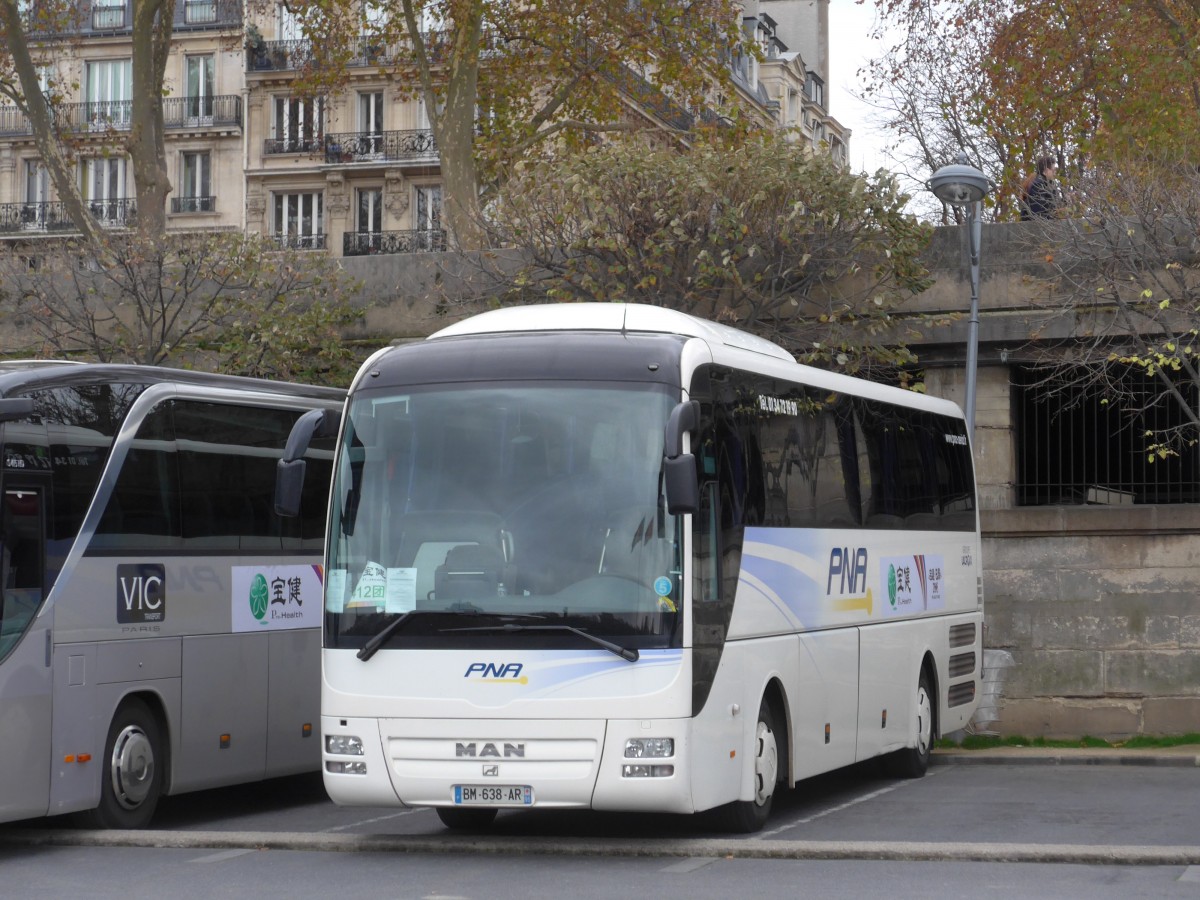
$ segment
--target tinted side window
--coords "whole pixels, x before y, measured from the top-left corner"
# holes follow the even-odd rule
[[[46,428],[53,478],[52,507],[47,523],[50,542],[61,541],[68,547],[78,533],[106,461],[115,435],[124,421],[130,407],[145,388],[145,384],[115,383],[65,386],[29,392],[36,405],[36,415]]]
[[[143,548],[166,549],[177,548],[180,540],[180,511],[178,483],[178,461],[173,437],[171,404],[167,403],[155,408],[143,421],[128,449],[114,488],[99,522],[90,547],[131,551]]]
[[[332,441],[316,442],[308,455],[310,466],[300,519],[282,519],[273,512],[275,471],[292,426],[303,411],[207,402],[186,399],[167,401],[154,409],[138,429],[97,529],[91,547],[129,551],[145,548],[220,553],[248,550],[302,550],[318,553],[323,545],[326,505],[331,471]]]
[[[175,428],[180,460],[180,493],[183,507],[184,547],[197,549],[213,547],[228,550],[247,548],[280,549],[285,531],[282,521],[273,511],[276,466],[298,412],[287,410],[183,400],[175,402]]]
[[[963,421],[915,410],[890,406],[872,401],[856,400],[855,411],[870,470],[870,492],[863,498],[868,524],[882,525],[892,521],[893,527],[972,530],[974,526],[975,495],[972,464]]]

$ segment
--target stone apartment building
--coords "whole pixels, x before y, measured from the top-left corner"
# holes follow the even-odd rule
[[[165,110],[168,163],[174,189],[169,201],[169,230],[240,230],[271,235],[282,245],[346,256],[443,250],[448,244],[440,221],[441,191],[437,150],[422,99],[410,97],[389,78],[391,60],[406,48],[381,46],[364,39],[349,63],[349,84],[335,95],[305,99],[292,86],[311,49],[284,3],[265,14],[236,0],[182,0],[176,5],[172,49],[167,67]],[[124,228],[135,213],[131,170],[119,144],[130,127],[132,0],[82,0],[77,32],[62,37],[62,54],[43,72],[46,83],[67,96],[59,118],[76,143],[79,185],[92,212],[105,227]],[[845,161],[849,135],[829,113],[823,93],[824,77],[781,39],[773,14],[786,7],[811,7],[811,0],[763,0],[760,10],[744,14],[743,29],[760,47],[762,58],[732,53],[728,60],[738,101],[766,126],[788,129],[795,138]],[[0,108],[0,241],[35,241],[61,237],[72,229],[35,149],[28,118],[11,106]],[[628,116],[687,132],[695,116],[671,105],[631,71],[625,88]],[[821,22],[800,19],[789,27],[822,57],[826,39],[805,34]]]

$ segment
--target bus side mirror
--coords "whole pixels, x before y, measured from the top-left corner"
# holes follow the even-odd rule
[[[674,515],[696,513],[699,508],[699,486],[693,453],[682,453],[683,434],[693,432],[699,423],[700,404],[693,400],[678,403],[670,414],[664,436],[664,485],[668,513]]]
[[[305,476],[306,464],[303,458],[314,438],[336,435],[340,422],[340,412],[332,410],[316,409],[304,413],[295,423],[289,435],[283,456],[277,464],[274,511],[281,517],[294,517],[299,515]]]

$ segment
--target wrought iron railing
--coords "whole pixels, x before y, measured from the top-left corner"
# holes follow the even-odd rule
[[[1186,405],[1182,405],[1139,370],[1122,373],[1110,371],[1101,383],[1095,373],[1081,368],[1076,370],[1017,367],[1010,372],[1014,395],[1017,478],[1016,505],[1097,505],[1129,507],[1145,504],[1200,503],[1200,448],[1189,439],[1194,430],[1187,410],[1197,408],[1197,389],[1184,378],[1176,383]],[[1161,442],[1166,455],[1160,456],[1150,446]]]
[[[407,230],[372,232],[346,232],[343,237],[343,256],[353,256],[379,254],[396,254],[441,251],[447,250],[447,236],[445,231],[440,229],[430,230]]]
[[[171,198],[171,212],[176,213],[206,213],[215,211],[215,204],[216,198],[211,196],[196,197],[182,196]]]
[[[215,24],[218,19],[218,5],[216,0],[185,0],[183,5],[185,23],[191,25],[204,25]]]
[[[237,95],[218,95],[207,97],[168,97],[163,100],[164,127],[169,129],[176,128],[240,126],[242,122],[241,109],[241,97]]]
[[[402,131],[339,133],[325,135],[324,142],[325,163],[345,163],[369,161],[389,161],[436,158],[437,147],[432,130],[406,130]]]
[[[260,40],[246,49],[247,68],[252,71],[284,71],[302,68],[313,60],[312,47],[308,40]],[[411,42],[404,38],[390,45],[378,37],[364,36],[358,39],[348,65],[352,67],[360,66],[389,65],[401,59],[412,59]],[[436,65],[448,56],[454,35],[453,31],[429,31],[422,34],[429,59]],[[481,38],[481,54],[492,55],[500,49],[501,41],[494,32],[486,32]]]
[[[264,140],[263,155],[294,154],[299,154],[303,153],[312,154],[319,152],[322,146],[322,139],[319,134],[315,136],[300,136],[277,138],[269,138]]]
[[[247,68],[252,71],[285,71],[303,68],[312,58],[311,42],[305,40],[278,41],[262,41],[254,46],[248,46],[246,54]]]
[[[241,97],[237,95],[221,95],[208,97],[168,97],[163,100],[164,128],[171,129],[214,127],[241,127]],[[58,105],[51,110],[61,131],[81,132],[126,131],[132,126],[132,100],[119,101],[101,101]],[[31,121],[26,113],[14,106],[0,106],[0,135],[29,135],[33,134]]]
[[[272,240],[276,247],[283,249],[312,250],[323,250],[326,245],[325,234],[299,235],[288,235],[276,234],[272,236]]]
[[[107,31],[123,29],[126,25],[126,14],[127,6],[123,4],[118,5],[107,3],[93,3],[92,8],[91,23],[93,31]]]
[[[66,204],[61,201],[46,201],[42,202],[10,203],[0,204],[0,232],[7,233],[26,231],[31,232],[73,232],[77,230],[67,211]],[[84,201],[101,226],[122,227],[133,224],[136,219],[136,201],[132,197],[99,201]]]

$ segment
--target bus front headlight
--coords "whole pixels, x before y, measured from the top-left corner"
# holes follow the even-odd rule
[[[641,738],[626,740],[624,752],[624,757],[628,759],[659,758],[668,758],[674,756],[674,742],[672,738]]]
[[[362,740],[356,736],[331,734],[325,736],[325,749],[328,754],[360,756],[364,755]]]

